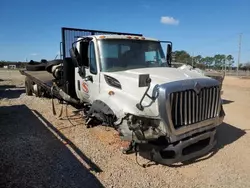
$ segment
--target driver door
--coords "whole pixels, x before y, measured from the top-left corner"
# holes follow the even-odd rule
[[[86,76],[82,77],[77,73],[77,68],[75,74],[76,72],[77,88],[78,88],[77,95],[80,100],[86,102],[92,103],[95,98],[99,93],[99,77],[97,65],[97,60],[95,50],[95,45],[93,41],[90,41],[88,46],[87,53],[88,58],[85,60],[89,61],[84,63],[85,75]]]
[[[96,54],[95,45],[93,41],[90,41],[88,48],[88,67],[86,67],[86,75],[82,82],[82,86],[83,92],[87,93],[89,96],[89,101],[92,103],[95,98],[99,93],[99,77],[97,65],[97,61]]]

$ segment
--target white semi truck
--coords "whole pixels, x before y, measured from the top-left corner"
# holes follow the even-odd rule
[[[22,74],[26,75],[26,94],[37,93],[49,93],[66,102],[84,110],[86,125],[90,127],[97,123],[115,128],[119,132],[120,138],[131,142],[130,146],[123,151],[124,153],[137,152],[142,156],[158,163],[168,165],[197,158],[209,152],[216,145],[216,129],[223,121],[225,114],[223,110],[220,92],[220,82],[193,71],[179,69],[171,67],[172,42],[167,42],[167,49],[165,54],[159,40],[145,37],[140,34],[123,33],[75,29],[71,28],[62,28],[62,60],[58,60],[57,63],[49,63],[45,68],[55,76],[42,76],[42,71],[21,70]],[[79,30],[85,34],[79,35]]]

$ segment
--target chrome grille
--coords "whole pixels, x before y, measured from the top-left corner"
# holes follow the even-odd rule
[[[170,94],[170,99],[171,111],[172,121],[175,128],[179,128],[183,126],[185,126],[216,117],[216,116],[218,112],[218,108],[220,97],[220,91],[219,87],[210,87],[208,88],[204,87],[204,89],[203,87],[198,95],[193,89],[182,91],[174,92]]]

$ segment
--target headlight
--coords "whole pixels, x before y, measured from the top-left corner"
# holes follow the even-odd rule
[[[120,89],[122,89],[120,82],[116,79],[112,77],[105,75],[104,76],[105,80],[107,84],[113,87]]]

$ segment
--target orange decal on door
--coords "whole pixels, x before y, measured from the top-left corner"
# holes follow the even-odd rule
[[[82,88],[84,92],[88,93],[89,91],[87,83],[83,82],[82,83]]]

